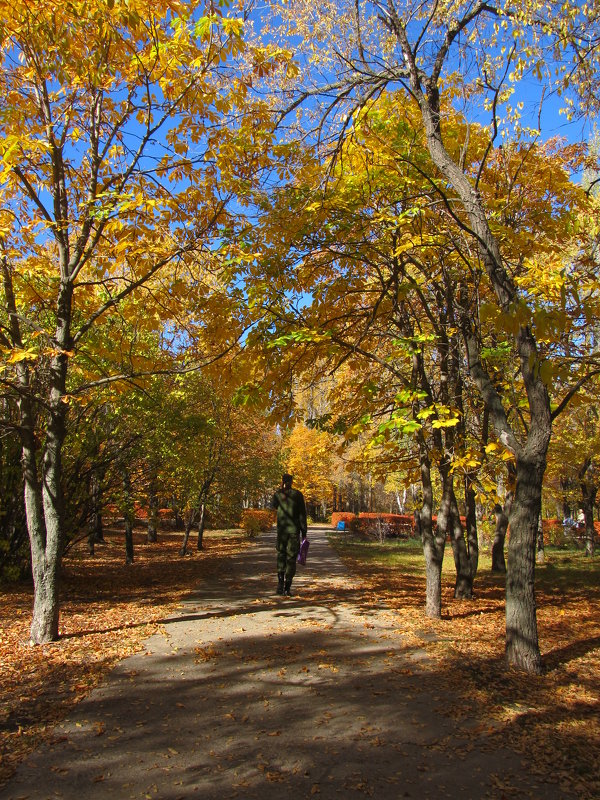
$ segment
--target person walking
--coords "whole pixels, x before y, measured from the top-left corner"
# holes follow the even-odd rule
[[[305,502],[303,495],[299,490],[292,488],[293,477],[286,472],[282,477],[281,487],[273,495],[271,506],[277,511],[277,568],[278,580],[277,593],[290,596],[292,581],[296,571],[297,558],[300,548],[300,534],[305,539],[307,535],[307,523]]]

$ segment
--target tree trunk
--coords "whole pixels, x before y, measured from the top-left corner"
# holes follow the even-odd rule
[[[95,548],[95,543],[104,541],[103,530],[101,494],[101,486],[100,479],[95,469],[92,473],[90,490],[92,510],[90,531],[88,537],[89,553],[94,556]]]
[[[177,501],[173,500],[171,504],[171,508],[173,513],[173,521],[174,529],[178,531],[183,530],[185,526],[184,520],[183,520],[178,506]]]
[[[190,533],[193,526],[194,526],[197,515],[196,509],[190,509],[186,514],[184,536],[181,547],[179,553],[181,557],[185,556],[187,553],[187,549]]]
[[[43,509],[42,489],[38,470],[36,452],[36,441],[34,431],[35,417],[29,398],[23,393],[18,401],[20,416],[20,430],[22,453],[21,457],[24,483],[24,501],[26,520],[30,543],[34,592],[33,616],[30,631],[30,640],[32,644],[40,644],[58,639],[59,614],[58,595],[60,549],[49,548]],[[26,365],[19,369],[22,386],[27,385],[28,377]]]
[[[474,580],[478,569],[479,547],[478,539],[477,520],[476,497],[471,476],[467,475],[465,479],[466,526],[468,553],[471,569],[472,580]]]
[[[593,520],[590,528],[586,528],[586,555],[593,558],[595,554],[595,530]]]
[[[541,674],[542,664],[538,641],[535,592],[535,560],[538,525],[541,508],[541,489],[545,466],[545,458],[517,458],[515,492],[510,513],[510,532],[506,586],[506,655],[509,665],[533,674]]]
[[[421,443],[420,465],[423,500],[419,520],[425,561],[426,575],[426,599],[425,612],[428,617],[441,619],[442,598],[441,585],[441,576],[445,543],[445,535],[439,531],[439,526],[434,533],[432,521],[433,495],[429,458],[424,443]]]
[[[198,525],[198,529],[197,548],[199,551],[203,549],[203,538],[205,526],[205,505],[206,504],[202,503],[200,510]]]
[[[456,577],[454,597],[457,599],[472,599],[473,595],[473,577],[471,567],[471,563],[468,552],[457,503],[453,487],[451,485],[450,498],[450,523],[449,527],[456,571]]]
[[[125,546],[126,560],[126,564],[132,564],[134,561],[133,531],[135,519],[134,504],[132,495],[130,474],[125,467],[122,474],[124,499]]]
[[[67,405],[63,402],[66,371],[66,356],[59,355],[52,360],[50,369],[51,385],[49,404],[50,408],[50,418],[47,428],[43,459],[43,475],[41,489],[43,516],[44,545],[40,546],[39,538],[34,535],[38,542],[32,549],[32,564],[35,588],[34,593],[34,606],[31,633],[32,642],[41,643],[58,639],[58,588],[64,526],[64,508],[62,484],[62,448],[66,432],[65,421]],[[27,524],[39,515],[39,500],[30,498]],[[39,527],[37,519],[33,524]]]
[[[33,615],[30,631],[31,644],[40,644],[58,639],[59,613],[58,590],[61,551],[62,517],[61,462],[60,457],[64,433],[66,406],[63,402],[67,358],[63,353],[51,360],[50,373],[51,390],[49,400],[51,419],[49,424],[50,452],[44,458],[44,481],[40,481],[37,459],[38,447],[35,434],[36,416],[32,401],[30,372],[26,362],[17,363],[16,372],[19,389],[18,401],[22,467],[24,484],[24,505],[31,552],[34,593]],[[2,279],[11,340],[15,347],[24,348],[13,285],[12,272],[6,257],[1,258]],[[57,345],[65,350],[69,349],[69,292],[61,291],[57,311]],[[50,513],[56,509],[58,516],[52,514],[46,519],[46,504]]]
[[[43,512],[42,493],[38,477],[35,451],[32,440],[30,445],[23,443],[24,497],[26,516],[31,548],[33,582],[34,586],[34,599],[33,614],[30,632],[30,640],[32,644],[43,644],[58,639],[59,619],[58,587],[59,583],[59,568],[60,558],[58,552],[54,558],[47,558],[46,547],[47,539]]]
[[[159,500],[157,491],[156,478],[153,476],[150,481],[148,492],[148,516],[147,539],[147,543],[156,543],[158,540],[158,520]]]
[[[422,538],[421,514],[416,508],[413,514],[414,524],[414,534],[415,538]]]
[[[497,572],[506,573],[506,564],[504,552],[504,547],[506,534],[508,527],[511,499],[511,495],[509,492],[505,499],[504,508],[497,503],[495,507],[495,515],[496,519],[495,534],[492,546],[492,563],[491,568],[492,572]]]
[[[564,477],[560,479],[560,485],[562,493],[561,504],[562,502],[562,520],[564,520],[572,517],[572,512],[571,505],[569,501],[568,492],[570,488],[570,482],[568,478]]]
[[[471,567],[453,486],[453,479],[449,463],[445,461],[439,468],[442,485],[442,496],[438,513],[437,524],[438,535],[445,540],[449,536],[451,543],[456,571],[455,592],[454,596],[458,599],[468,599],[472,597],[472,584]]]
[[[40,497],[39,489],[26,478],[25,497],[28,527],[31,539],[32,569],[34,581],[34,601],[33,616],[30,635],[32,643],[38,644],[58,639],[58,591],[62,532],[63,528],[62,495],[60,480],[61,467],[60,447],[53,441],[53,451],[45,461],[46,465]]]
[[[514,493],[516,478],[516,471],[514,463],[510,461],[507,464],[506,489],[503,506],[496,505],[495,509],[496,519],[496,526],[495,535],[492,547],[492,572],[497,572],[506,573],[507,570],[505,558],[505,541],[509,523],[510,514]]]
[[[586,555],[593,558],[595,552],[594,506],[597,493],[597,486],[587,481],[582,481],[581,486],[581,504],[584,515],[585,525]]]
[[[51,384],[50,395],[50,417],[47,428],[43,459],[42,497],[46,531],[46,558],[50,561],[59,561],[64,544],[62,540],[64,535],[64,502],[62,482],[62,449],[66,434],[66,418],[67,404],[63,402],[66,384],[66,368],[67,356],[59,355],[52,359],[50,371]]]
[[[125,544],[126,564],[129,565],[133,564],[134,560],[133,526],[133,522],[131,517],[128,513],[125,518]]]
[[[382,544],[385,542],[385,530],[382,524],[381,516],[378,516],[376,521],[377,529],[377,535],[379,543]]]

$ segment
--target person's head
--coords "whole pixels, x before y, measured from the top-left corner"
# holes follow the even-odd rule
[[[293,476],[288,473],[284,473],[282,476],[282,486],[284,489],[288,489],[292,488]]]

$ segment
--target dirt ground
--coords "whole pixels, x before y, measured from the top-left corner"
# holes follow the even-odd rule
[[[143,651],[124,660],[54,731],[53,740],[28,757],[0,794],[0,800],[128,798],[157,798],[165,800],[248,798],[329,798],[371,796],[380,800],[458,798],[541,798],[555,800],[575,797],[523,769],[520,755],[499,744],[494,721],[466,707],[460,719],[448,713],[444,683],[425,651],[403,634],[391,609],[368,604],[357,580],[352,579],[327,543],[325,531],[313,527],[307,566],[299,568],[291,598],[276,597],[274,533],[264,534],[256,545],[230,558],[217,573],[164,622],[163,631],[148,638]]]

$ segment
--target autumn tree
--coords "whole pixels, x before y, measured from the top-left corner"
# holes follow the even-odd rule
[[[499,440],[515,455],[516,485],[510,512],[511,534],[506,599],[507,663],[533,673],[541,670],[535,609],[534,580],[535,551],[542,487],[553,414],[549,391],[546,350],[536,329],[535,302],[519,280],[518,267],[524,265],[526,252],[515,263],[494,226],[494,208],[481,192],[481,177],[498,136],[510,138],[525,126],[519,121],[520,99],[512,96],[521,79],[539,77],[542,98],[542,74],[548,74],[552,86],[586,93],[594,84],[598,61],[597,15],[591,7],[568,2],[560,7],[536,2],[516,10],[509,4],[469,3],[449,4],[398,2],[367,4],[341,2],[316,15],[312,3],[277,5],[278,19],[283,18],[286,31],[305,40],[299,58],[306,57],[305,81],[296,87],[295,99],[282,106],[283,115],[313,98],[306,111],[314,119],[314,98],[323,98],[317,139],[324,144],[351,134],[355,109],[367,106],[389,85],[398,85],[418,106],[432,163],[454,195],[452,204],[457,228],[470,236],[500,314],[515,321],[511,333],[514,363],[518,368],[526,401],[527,426],[515,425],[487,370],[478,327],[466,312],[460,326],[468,357],[469,373],[484,401]],[[478,155],[479,164],[467,164],[446,122],[451,109],[443,107],[444,90],[452,93],[467,122],[487,120],[490,144]],[[319,63],[319,73],[309,65]]]
[[[354,140],[349,142],[329,180],[328,191],[320,197],[320,185],[327,167],[308,163],[288,189],[277,191],[259,235],[262,242],[270,242],[276,257],[266,253],[260,267],[268,272],[271,281],[264,301],[269,313],[263,331],[271,346],[290,355],[278,361],[276,380],[289,370],[309,381],[317,375],[321,388],[327,387],[326,374],[335,376],[328,388],[329,411],[315,415],[315,425],[353,437],[373,428],[378,439],[396,443],[396,460],[406,444],[406,436],[426,426],[436,440],[437,453],[445,452],[441,441],[457,423],[456,399],[433,390],[427,365],[434,365],[428,351],[449,352],[444,335],[443,313],[438,313],[437,299],[445,294],[442,284],[451,276],[439,267],[443,242],[428,211],[432,186],[421,178],[427,156],[419,140],[419,128],[409,108],[397,109],[391,96],[356,123]],[[437,580],[428,580],[431,613],[441,614],[440,577],[446,526],[443,522],[437,536],[441,552],[435,560]],[[433,540],[433,501],[423,504],[425,541]],[[423,460],[430,461],[434,443],[421,436]],[[448,458],[444,463],[448,492],[453,479]],[[307,306],[302,292],[309,292],[315,300]],[[460,520],[455,528],[461,538]],[[431,497],[431,485],[423,493]]]
[[[450,533],[457,567],[457,595],[469,596],[477,564],[476,492],[491,494],[496,484],[490,475],[479,477],[480,470],[496,448],[503,460],[506,448],[490,440],[489,415],[464,387],[468,382],[466,353],[459,333],[464,317],[485,322],[479,329],[486,365],[494,385],[511,403],[511,422],[522,431],[521,405],[523,397],[511,377],[505,321],[490,313],[494,303],[483,281],[477,250],[457,227],[452,196],[428,155],[417,107],[399,95],[383,95],[371,109],[354,120],[352,137],[342,146],[334,169],[307,163],[287,189],[278,189],[259,235],[262,245],[273,243],[260,265],[271,277],[265,301],[268,312],[264,335],[281,354],[288,348],[290,356],[278,361],[275,376],[293,382],[293,375],[338,374],[338,385],[329,392],[330,412],[316,421],[351,436],[375,428],[375,443],[396,447],[397,457],[410,450],[411,434],[418,444],[423,498],[421,525],[426,547],[428,614],[441,614],[440,576],[445,536]],[[569,172],[577,166],[577,152],[551,144],[542,148],[517,143],[490,153],[480,179],[481,195],[496,206],[496,229],[502,232],[506,249],[518,262],[524,237],[534,236],[544,250],[562,250],[578,190],[569,182]],[[476,126],[466,126],[457,114],[447,120],[453,124],[453,152],[462,151],[465,164],[473,164],[489,147],[488,133]],[[437,530],[433,531],[432,468],[439,470],[443,488]],[[455,490],[458,476],[463,476],[468,538],[466,547]],[[553,319],[540,289],[539,327]],[[550,191],[544,183],[550,159],[556,179]],[[307,306],[305,292],[315,297],[312,306]],[[537,282],[540,274],[533,269],[531,279]]]
[[[131,303],[143,304],[146,319],[171,316],[185,292],[179,274],[191,271],[201,283],[198,255],[222,217],[227,197],[221,196],[208,135],[216,114],[226,110],[233,85],[222,79],[223,62],[240,48],[240,23],[232,17],[192,15],[192,5],[178,0],[160,0],[152,5],[131,0],[39,4],[21,0],[0,5],[0,87],[6,102],[0,123],[1,152],[1,234],[3,379],[18,395],[26,515],[31,545],[35,593],[31,641],[38,644],[58,637],[57,577],[64,531],[63,448],[68,429],[71,398],[87,381],[72,386],[73,365],[83,366],[92,330]]]
[[[328,505],[332,496],[332,479],[334,455],[333,448],[335,447],[334,438],[327,432],[308,427],[302,423],[297,423],[285,438],[286,468],[294,477],[294,485],[303,492],[309,513],[323,519],[326,515]]]
[[[196,548],[203,549],[203,536],[209,515],[212,520],[231,525],[237,523],[241,510],[250,498],[263,497],[270,492],[280,470],[279,454],[282,444],[260,410],[235,403],[236,365],[225,360],[219,363],[218,373],[211,374],[210,369],[169,376],[156,376],[144,393],[136,398],[136,412],[131,428],[139,432],[139,446],[146,480],[137,482],[144,487],[144,497],[137,497],[141,506],[148,503],[146,488],[150,479],[154,482],[156,493],[176,507],[184,519],[185,529],[180,555],[186,555],[191,529],[197,528]]]

